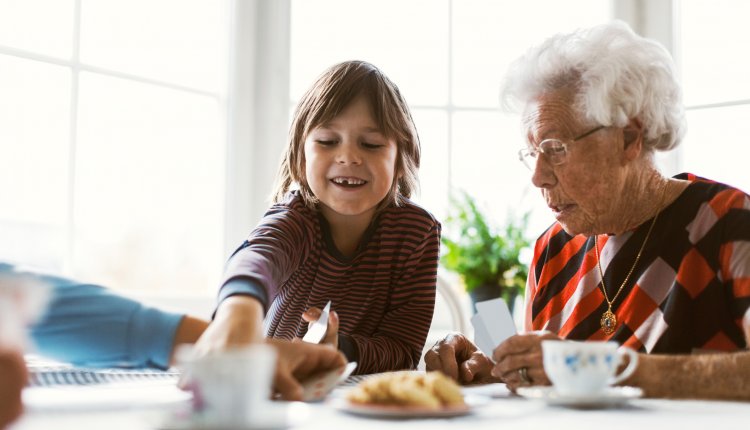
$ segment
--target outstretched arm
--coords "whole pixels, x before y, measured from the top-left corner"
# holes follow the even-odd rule
[[[227,298],[221,302],[216,311],[214,319],[196,343],[196,349],[203,354],[263,341],[262,327],[264,314],[262,303],[252,296],[236,295]]]
[[[170,364],[175,366],[175,353],[179,345],[184,344],[192,344],[196,342],[207,328],[209,323],[205,320],[190,316],[191,315],[185,315],[178,326],[173,339],[170,357]]]
[[[633,376],[624,382],[625,385],[633,385],[641,387],[649,397],[683,398],[692,398],[726,400],[750,400],[750,351],[745,350],[740,352],[693,355],[639,355],[639,364]],[[745,337],[750,343],[750,310],[747,310],[743,320]]]
[[[685,398],[727,400],[750,400],[750,352],[743,351],[729,354],[679,355],[640,355],[638,368],[631,378],[625,381],[625,385],[640,386],[648,397]]]
[[[194,318],[185,319],[184,315],[165,311],[146,305],[97,285],[83,284],[61,277],[38,275],[39,280],[53,286],[53,297],[44,316],[31,327],[31,338],[40,353],[51,358],[91,367],[111,367],[115,366],[168,368],[179,331],[181,342],[195,341],[197,332],[205,324]]]

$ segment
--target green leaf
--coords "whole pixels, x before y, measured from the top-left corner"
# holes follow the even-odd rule
[[[450,198],[450,212],[445,222],[445,227],[441,241],[445,251],[441,257],[441,263],[446,269],[458,272],[468,292],[481,285],[497,285],[503,296],[510,297],[524,292],[528,268],[519,258],[521,253],[530,246],[530,241],[524,236],[530,214],[526,213],[519,218],[509,214],[507,223],[499,229],[482,211],[474,199],[463,190]]]

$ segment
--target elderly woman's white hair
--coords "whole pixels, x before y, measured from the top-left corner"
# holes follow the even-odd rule
[[[507,110],[517,110],[543,93],[566,87],[574,88],[577,94],[574,108],[588,120],[602,125],[624,127],[631,118],[640,120],[644,130],[645,148],[666,151],[672,149],[680,143],[686,128],[680,88],[674,76],[672,58],[663,45],[636,35],[628,25],[621,21],[614,21],[607,24],[551,37],[540,45],[532,48],[512,64],[505,78],[500,99]]]

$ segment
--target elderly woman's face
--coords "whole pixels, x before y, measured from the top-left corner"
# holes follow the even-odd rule
[[[573,92],[568,90],[559,90],[542,96],[528,106],[525,113],[529,144],[536,147],[545,139],[557,138],[566,144],[567,154],[562,164],[553,165],[547,155],[540,154],[537,158],[532,179],[533,184],[540,189],[548,205],[566,232],[572,235],[581,234],[588,235],[614,232],[620,222],[617,214],[624,177],[622,150],[623,146],[621,129],[604,128],[575,141],[576,137],[584,134],[600,125],[585,122],[573,109]]]

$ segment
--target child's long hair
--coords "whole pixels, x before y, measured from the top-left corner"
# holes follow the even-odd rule
[[[397,148],[394,181],[388,194],[378,206],[379,211],[391,205],[400,206],[404,198],[409,198],[418,186],[418,171],[421,151],[419,138],[407,104],[401,95],[396,85],[372,64],[362,61],[349,61],[335,65],[324,72],[304,95],[297,106],[290,128],[287,145],[277,177],[277,182],[273,196],[274,203],[282,201],[286,193],[296,184],[303,200],[308,207],[315,208],[318,201],[306,180],[304,150],[305,139],[312,129],[331,120],[338,115],[356,98],[362,94],[368,101],[377,126],[387,138],[396,140]]]

